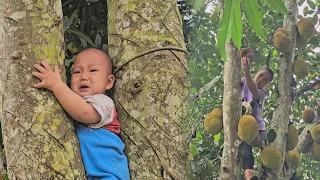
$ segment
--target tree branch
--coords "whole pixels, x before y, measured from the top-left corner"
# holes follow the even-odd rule
[[[142,53],[126,61],[126,62],[119,66],[114,70],[114,74],[116,74],[119,70],[132,61],[138,58],[145,56],[145,55],[153,53],[159,51],[168,50],[172,50],[186,53],[188,56],[189,54],[187,51],[187,50],[175,47],[162,47],[164,48],[159,48],[150,50]]]
[[[311,124],[307,124],[304,128],[302,132],[300,133],[299,138],[298,144],[296,146],[294,150],[298,152],[299,153],[301,153],[303,149],[307,146],[310,138],[311,138],[310,133],[310,132],[312,128],[312,127],[316,125],[316,123],[309,123]]]
[[[320,84],[320,80],[318,79],[316,80],[314,81],[316,82],[310,83],[308,84],[303,87],[302,87],[300,91],[295,93],[294,95],[294,99],[295,98],[301,95],[307,91],[310,90],[316,86]]]
[[[220,80],[222,76],[223,70],[220,75],[217,76],[208,83],[206,84],[195,93],[197,94],[191,95],[188,99],[188,103],[197,101],[203,97],[204,97],[205,94]]]

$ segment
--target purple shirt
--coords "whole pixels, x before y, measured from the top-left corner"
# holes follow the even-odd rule
[[[258,89],[260,96],[259,102],[257,102],[256,107],[255,105],[252,109],[252,114],[256,119],[259,126],[259,130],[266,130],[265,122],[264,121],[262,115],[263,107],[266,95],[266,93],[264,90],[260,89]],[[249,89],[246,82],[245,78],[243,78],[241,79],[242,87],[242,98],[243,100],[249,102],[250,104],[252,100],[253,102],[253,95]]]

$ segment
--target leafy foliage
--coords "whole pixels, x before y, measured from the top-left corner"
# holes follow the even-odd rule
[[[242,32],[241,47],[253,47],[255,51],[255,61],[250,72],[254,73],[261,68],[268,65],[274,72],[274,79],[267,89],[267,98],[265,102],[263,115],[267,126],[267,130],[269,130],[269,124],[276,106],[279,95],[277,87],[278,71],[277,73],[279,53],[273,47],[272,42],[273,34],[276,29],[283,26],[283,18],[287,11],[283,7],[283,1],[266,0],[254,1],[247,0],[240,3],[241,13]],[[194,6],[191,11],[185,10],[182,14],[184,18],[184,28],[185,38],[190,55],[189,64],[189,72],[190,94],[193,95],[201,88],[217,76],[221,74],[224,65],[217,41],[223,22],[220,21],[218,10],[218,1],[205,1],[203,5],[199,5],[197,10]],[[196,179],[201,179],[201,175],[205,174],[207,179],[211,179],[219,177],[220,168],[212,168],[212,162],[216,159],[213,164],[218,167],[220,164],[219,157],[211,152],[221,153],[223,145],[223,133],[213,136],[208,135],[204,130],[203,125],[204,117],[215,108],[222,106],[223,94],[223,76],[209,91],[205,96],[194,102],[189,105],[189,117],[188,121],[190,129],[196,129],[197,133],[196,139],[190,139],[189,143],[196,154],[192,153],[193,158],[189,159],[190,169]],[[296,49],[296,55],[307,60],[309,72],[308,77],[298,80],[293,76],[296,81],[295,92],[300,92],[303,88],[319,79],[319,68],[320,53],[319,50],[320,37],[319,33],[309,40],[306,48],[302,49]],[[293,103],[291,121],[295,124],[303,127],[302,118],[302,111],[307,107],[315,107],[319,100],[320,94],[319,86],[316,86],[296,97]],[[311,17],[314,21],[319,21],[319,1],[301,0],[297,2],[300,9],[307,9],[305,13],[302,12],[298,17]],[[319,162],[311,160],[309,154],[302,154],[302,167],[304,170],[305,179],[317,179]],[[264,39],[262,33],[257,33],[256,28],[252,27],[253,21],[259,21],[252,19],[249,20],[248,16],[256,16],[260,14],[261,28],[265,34]],[[255,168],[258,168],[260,161],[260,149],[254,147]],[[256,9],[252,11],[252,7],[243,7],[248,3],[255,3]],[[196,168],[200,166],[203,167],[210,167],[211,173],[208,173],[206,169]],[[186,2],[189,7],[193,5],[195,0]],[[203,144],[204,138],[207,142],[210,138],[212,143]],[[231,34],[231,38],[236,45],[236,42]],[[270,136],[270,142],[275,138]],[[226,32],[223,36],[227,37]],[[319,25],[315,25],[317,26],[319,32]],[[210,151],[203,150],[210,149]]]
[[[66,50],[66,54],[65,67],[66,65],[68,84],[71,76],[70,72],[73,62],[75,56],[78,52],[87,47],[96,47],[102,49],[107,52],[107,41],[108,43],[107,34],[107,5],[106,1],[102,0],[62,0],[63,11],[64,17],[63,16],[65,37]]]

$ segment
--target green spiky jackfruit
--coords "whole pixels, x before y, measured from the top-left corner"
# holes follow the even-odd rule
[[[306,108],[303,112],[302,118],[305,122],[309,123],[313,122],[314,118],[315,118],[315,114],[312,108]]]
[[[208,116],[212,116],[213,118],[222,119],[223,119],[223,113],[222,109],[218,108],[214,108],[208,115]]]
[[[272,169],[275,169],[281,165],[281,161],[282,157],[280,152],[277,148],[270,146],[268,146],[263,149],[261,153],[261,161],[265,167]]]
[[[308,74],[308,68],[307,64],[304,59],[298,58],[299,59],[295,60],[294,65],[294,72],[297,77],[297,78],[301,79],[306,77]]]
[[[255,138],[259,132],[259,129],[258,124],[255,118],[251,115],[243,115],[240,119],[238,125],[238,133],[241,140],[247,143],[251,143]]]
[[[208,114],[204,121],[204,126],[206,131],[210,134],[215,135],[221,132],[223,128],[223,121],[222,110],[218,108],[215,108]]]
[[[291,35],[288,30],[287,30],[283,28],[278,28],[276,32],[274,33],[273,40],[273,44],[276,50],[280,52],[289,52],[293,45]]]
[[[308,40],[303,38],[298,32],[297,35],[296,44],[298,48],[305,48],[307,46],[308,42]]]
[[[316,142],[313,142],[311,150],[311,155],[314,160],[319,161],[320,161],[320,144]]]
[[[301,158],[298,152],[296,151],[288,151],[286,157],[285,162],[287,165],[289,169],[291,169],[299,167],[301,163]]]
[[[297,25],[298,31],[301,36],[305,39],[309,39],[315,34],[316,30],[315,31],[315,26],[311,19],[307,18],[302,18],[298,21]]]
[[[259,133],[258,133],[254,140],[252,142],[248,143],[250,146],[254,147],[258,147],[260,144],[260,137]]]
[[[320,143],[320,125],[315,125],[311,130],[311,136],[314,141],[318,143]]]
[[[286,150],[289,151],[293,150],[295,147],[297,145],[299,136],[298,137],[298,132],[294,125],[292,124],[291,123],[288,127],[288,134],[286,144]]]

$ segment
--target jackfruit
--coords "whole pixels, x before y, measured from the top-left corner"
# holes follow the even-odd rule
[[[298,31],[301,36],[305,39],[309,39],[315,34],[316,30],[315,31],[315,26],[311,19],[307,18],[302,18],[298,21],[297,25]]]
[[[223,121],[222,110],[218,108],[214,108],[213,111],[208,114],[204,121],[204,125],[205,129],[209,134],[214,135],[215,135],[221,132],[223,128]]]
[[[216,108],[215,108],[207,115],[212,115],[214,118],[223,119],[223,113],[222,109]]]
[[[250,63],[252,63],[254,60],[254,50],[252,48],[248,47],[249,48],[242,48],[238,51],[238,55],[240,58],[245,57],[249,58]]]
[[[311,130],[311,136],[314,141],[318,143],[320,143],[320,125],[318,125],[314,126]]]
[[[293,124],[289,124],[288,129],[288,134],[286,144],[286,150],[289,151],[293,150],[295,147],[297,145],[299,136],[298,137],[298,132],[294,125]]]
[[[258,133],[254,140],[252,142],[248,143],[250,146],[254,147],[258,147],[260,144],[260,137],[259,133]]]
[[[297,35],[296,44],[298,48],[305,48],[307,46],[308,40],[303,38],[298,32]]]
[[[301,158],[298,152],[296,151],[288,151],[286,157],[285,162],[287,165],[289,169],[291,169],[299,167],[301,163]]]
[[[250,143],[253,141],[259,132],[259,129],[258,124],[255,118],[251,115],[243,115],[240,119],[238,125],[238,133],[241,140],[249,144]]]
[[[311,150],[311,155],[314,160],[319,161],[320,161],[320,144],[316,142],[313,142]]]
[[[295,60],[294,65],[294,72],[297,77],[297,78],[302,79],[300,78],[305,78],[308,74],[308,67],[304,59],[298,58],[299,59]]]
[[[280,52],[289,52],[292,47],[293,43],[292,42],[291,34],[286,29],[282,28],[278,28],[276,32],[274,33],[273,40],[273,44],[276,50]]]
[[[265,167],[272,169],[275,169],[281,165],[281,161],[282,157],[280,152],[277,148],[270,146],[268,146],[264,148],[261,153],[261,161]]]
[[[309,123],[313,122],[314,118],[315,118],[315,114],[312,108],[306,108],[303,112],[302,118],[305,122]]]

